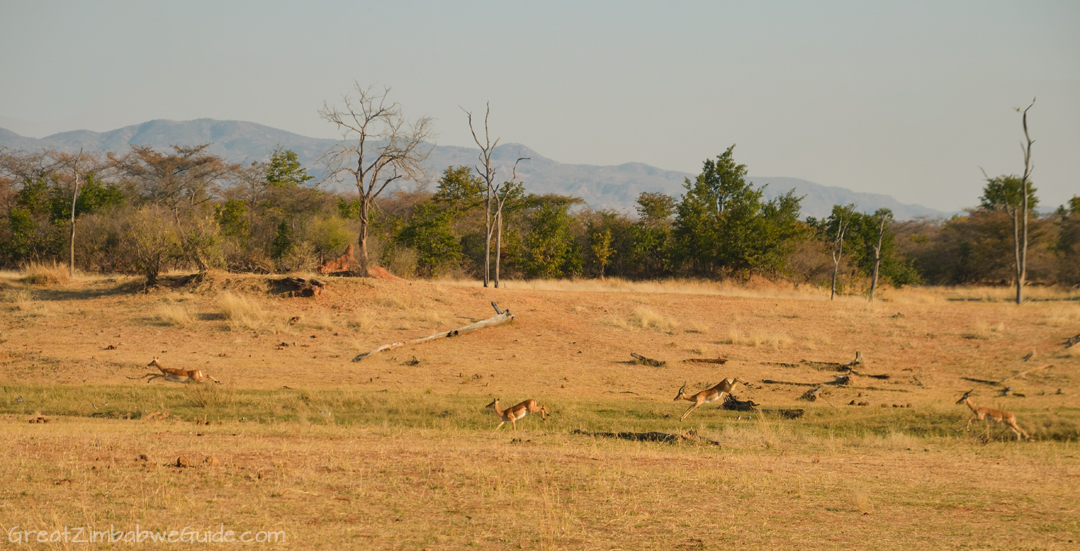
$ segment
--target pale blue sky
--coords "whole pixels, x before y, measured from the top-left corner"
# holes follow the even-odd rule
[[[104,131],[153,119],[189,120],[202,117],[247,120],[315,137],[335,137],[334,129],[316,116],[324,100],[334,102],[356,82],[389,86],[408,116],[432,115],[440,145],[471,145],[461,105],[478,112],[491,101],[493,133],[507,142],[520,142],[560,162],[599,164],[640,163],[697,173],[703,161],[737,142],[736,156],[754,175],[796,177],[950,210],[975,205],[982,186],[980,166],[992,174],[1021,171],[1019,108],[1039,96],[1030,116],[1037,186],[1045,204],[1057,205],[1080,189],[1080,2],[580,2],[68,2],[0,0],[0,126],[31,136],[81,128]]]

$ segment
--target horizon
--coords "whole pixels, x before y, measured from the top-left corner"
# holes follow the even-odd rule
[[[315,114],[325,101],[334,105],[354,84],[388,86],[408,117],[433,116],[440,146],[473,147],[460,105],[478,114],[490,100],[492,136],[527,146],[563,163],[608,166],[635,163],[691,174],[734,142],[738,160],[756,174],[775,174],[954,212],[977,202],[984,182],[980,167],[990,175],[1020,173],[1020,116],[1013,110],[1039,98],[1029,115],[1035,170],[1032,178],[1044,204],[1062,204],[1078,190],[1080,138],[1080,35],[1080,6],[1072,4],[857,4],[834,2],[812,6],[791,3],[709,6],[681,3],[658,7],[643,3],[516,5],[414,3],[407,6],[359,6],[326,2],[302,9],[284,3],[192,3],[181,5],[108,2],[91,7],[69,2],[26,4],[5,0],[0,3],[0,69],[8,76],[0,86],[0,127],[34,138],[80,129],[103,132],[152,120],[243,120],[313,138],[337,138],[335,130]],[[353,32],[351,21],[376,21],[362,33]],[[94,28],[95,40],[85,41],[85,28]]]

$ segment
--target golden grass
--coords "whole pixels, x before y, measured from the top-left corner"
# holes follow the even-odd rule
[[[68,267],[55,262],[49,263],[30,262],[22,267],[22,282],[32,285],[47,287],[54,286],[65,286],[70,284],[74,281],[71,275]]]
[[[121,281],[85,277],[76,293],[4,281],[3,296],[13,315],[0,316],[0,427],[9,443],[0,453],[0,479],[9,481],[0,510],[3,527],[92,524],[203,525],[287,530],[290,546],[304,548],[708,548],[714,534],[728,544],[770,549],[797,540],[800,547],[908,549],[933,541],[941,547],[1066,549],[1080,539],[1074,504],[1079,501],[1080,409],[1076,407],[1080,350],[1063,350],[1061,341],[1076,333],[1068,303],[1036,301],[1017,309],[1006,301],[953,301],[947,291],[891,290],[875,305],[851,296],[831,303],[813,292],[791,296],[759,289],[739,297],[702,282],[669,282],[642,291],[619,289],[624,284],[571,282],[561,289],[484,289],[478,285],[335,279],[318,299],[272,297],[263,291],[266,277],[229,275],[228,294],[209,281],[194,295],[129,294]],[[703,406],[679,423],[688,403],[671,401],[682,380],[695,388],[733,375],[749,381],[734,392],[770,408],[802,408],[807,413],[797,420]],[[490,300],[515,312],[515,322],[467,335],[398,348],[352,364],[356,351],[430,334],[428,325],[451,327],[492,316]],[[857,375],[849,387],[827,387],[824,401],[798,402],[804,387],[764,383],[766,379],[820,384],[836,375],[799,361],[849,361],[857,349],[866,355],[858,373],[890,375],[886,381]],[[965,423],[971,412],[954,401],[974,385],[978,404],[1014,412],[1035,441],[1017,443],[1008,428]],[[131,382],[157,354],[168,366],[204,370],[226,383],[222,386]],[[533,397],[553,412],[547,423],[530,414],[513,431],[492,432],[498,421],[484,405],[497,396],[510,403]],[[721,446],[632,442],[574,435],[572,430],[682,433],[692,428]],[[1016,397],[962,378],[1000,380],[1032,366],[1021,358],[1033,350],[1054,367],[1010,380]],[[183,306],[194,318],[183,326],[146,324],[147,314],[162,306]],[[20,300],[29,308],[51,305],[46,332],[13,309]],[[630,350],[669,361],[659,368],[630,363]],[[682,358],[728,357],[725,365],[680,362]],[[51,419],[47,425],[25,422],[37,412]],[[167,467],[183,454],[194,467]]]
[[[780,349],[792,345],[794,341],[786,335],[768,334],[755,333],[750,335],[736,328],[732,328],[729,332],[727,338],[720,342],[727,344],[756,347],[770,347],[774,349]],[[813,349],[812,344],[809,348]]]
[[[228,292],[221,292],[218,297],[218,305],[223,316],[228,320],[239,327],[257,330],[263,325],[266,316],[261,306],[255,300]]]
[[[193,322],[194,318],[188,308],[184,304],[169,303],[159,305],[154,312],[154,319],[163,324],[181,327],[185,327]]]

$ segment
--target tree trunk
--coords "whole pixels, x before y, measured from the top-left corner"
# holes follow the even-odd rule
[[[495,275],[494,284],[495,288],[499,288],[500,283],[501,245],[502,223],[502,214],[500,209],[496,215],[496,228],[497,226],[496,241],[495,268]]]
[[[488,187],[488,194],[486,204],[486,216],[485,239],[485,261],[484,282],[483,286],[487,288],[491,279],[490,274],[490,256],[492,229],[491,196],[490,184]]]
[[[361,206],[359,215],[360,221],[360,229],[358,243],[358,250],[359,252],[357,260],[360,266],[360,275],[366,277],[370,275],[369,270],[369,260],[367,244],[368,240],[369,218],[369,203],[365,196],[361,194]]]
[[[834,300],[836,289],[836,284],[838,269],[839,261],[838,257],[834,262],[834,269],[832,274],[831,285],[831,289],[830,300]]]
[[[881,222],[881,225],[879,229],[879,237],[875,251],[875,256],[871,287],[869,294],[869,302],[873,302],[875,292],[878,280],[881,257],[881,250],[886,219],[883,215]]]
[[[75,236],[76,232],[75,228],[76,218],[76,205],[79,181],[78,176],[77,163],[76,161],[74,185],[71,213],[70,253],[69,258],[69,270],[70,276],[74,277],[75,273],[74,257],[75,255],[74,248]]]
[[[1016,286],[1016,303],[1021,305],[1023,299],[1022,295],[1023,279],[1024,272],[1023,265],[1023,257],[1021,251],[1023,247],[1021,240],[1020,218],[1021,214],[1018,210],[1014,210],[1009,214],[1013,229],[1015,278],[1014,279]]]

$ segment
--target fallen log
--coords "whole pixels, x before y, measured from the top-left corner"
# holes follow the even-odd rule
[[[761,380],[762,384],[769,385],[791,385],[797,387],[815,387],[820,385],[820,382],[794,382],[787,380],[779,380],[765,379]]]
[[[1051,364],[1047,364],[1024,371],[1020,372],[1001,380],[996,384],[1001,385],[1010,379],[1022,377],[1030,373],[1044,369],[1050,368],[1054,366]]]
[[[509,310],[500,310],[496,304],[493,302],[491,303],[498,315],[492,317],[470,325],[449,331],[440,332],[430,336],[408,341],[386,344],[379,347],[367,353],[361,354],[352,359],[353,362],[358,362],[374,354],[410,344],[417,344],[441,338],[448,338],[463,335],[481,329],[500,325],[512,321],[514,317]]]
[[[809,390],[798,398],[800,400],[812,401],[810,402],[816,401],[820,397],[823,390],[823,386],[818,386]]]
[[[751,400],[741,401],[736,398],[729,393],[725,397],[725,402],[717,409],[722,409],[732,411],[757,411],[758,404]]]
[[[720,446],[719,442],[714,440],[698,437],[694,431],[689,431],[684,434],[675,434],[659,432],[654,431],[641,433],[629,432],[589,432],[578,429],[574,429],[571,434],[596,437],[612,438],[635,441],[660,442],[674,444],[682,442],[688,442],[706,444],[716,446]]]
[[[722,365],[729,361],[725,358],[691,358],[682,360],[685,363],[699,363],[718,364]]]
[[[764,409],[759,412],[766,415],[776,415],[784,419],[796,419],[802,417],[806,411],[802,409]]]
[[[999,386],[1000,384],[999,382],[995,381],[980,379],[968,377],[961,377],[961,379],[991,386]]]
[[[635,358],[638,364],[642,365],[646,365],[654,367],[662,367],[666,365],[666,361],[661,361],[650,358],[631,352],[631,356]]]

